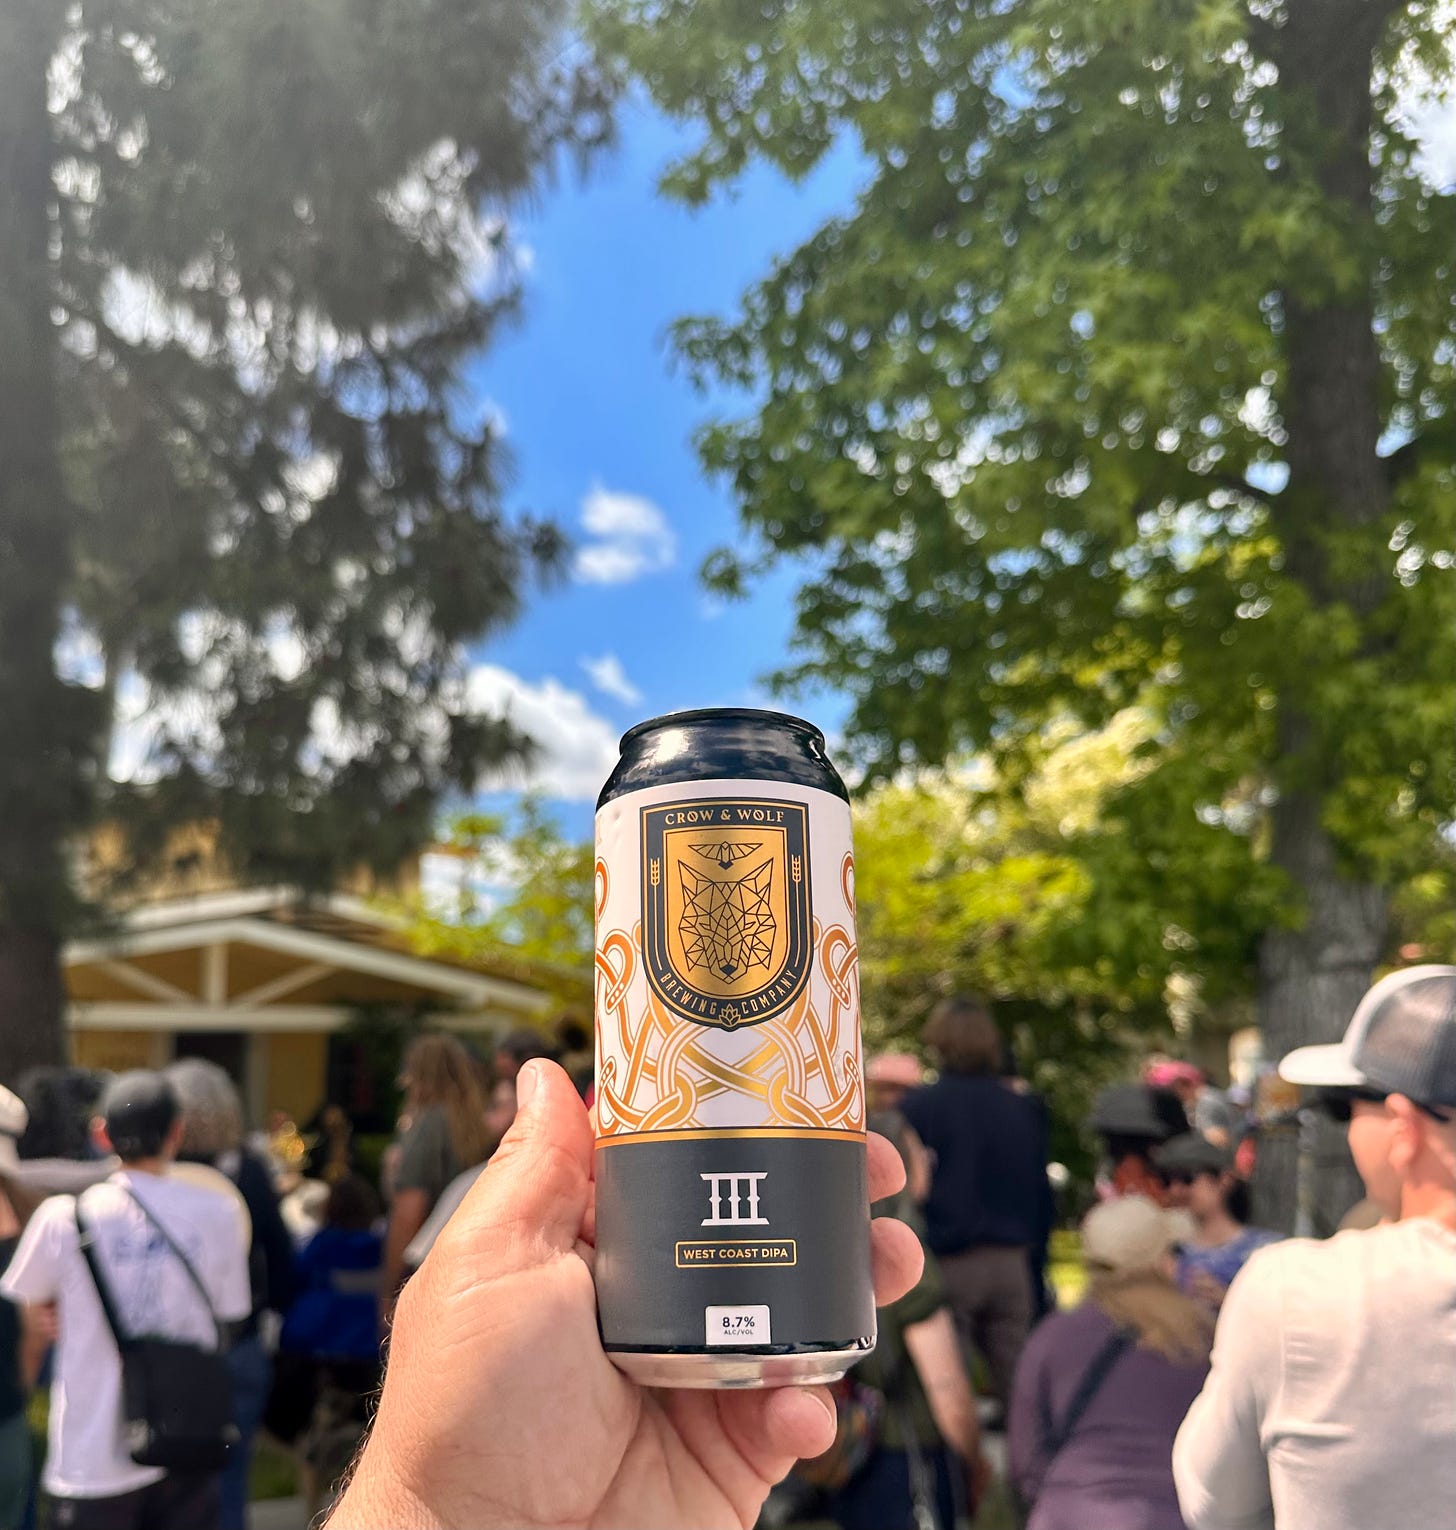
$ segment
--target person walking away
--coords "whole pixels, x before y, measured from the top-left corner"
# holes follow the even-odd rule
[[[467,1195],[510,1128],[516,1113],[516,1083],[514,1076],[495,1080],[489,1086],[485,1113],[486,1151],[481,1161],[458,1174],[440,1194],[424,1223],[405,1249],[404,1259],[407,1272],[412,1275],[424,1261],[438,1236]]]
[[[264,1419],[268,1431],[287,1446],[302,1440],[311,1482],[305,1496],[311,1513],[332,1485],[334,1466],[342,1472],[365,1428],[368,1399],[377,1388],[380,1370],[378,1307],[383,1241],[379,1226],[379,1202],[371,1186],[358,1175],[348,1174],[331,1186],[321,1228],[297,1254],[297,1296],[282,1326],[273,1387]],[[326,1399],[327,1421],[321,1418],[320,1399]]]
[[[1186,1133],[1153,1150],[1153,1163],[1165,1185],[1167,1206],[1187,1212],[1193,1224],[1189,1237],[1178,1247],[1178,1287],[1216,1314],[1232,1281],[1255,1251],[1280,1239],[1277,1232],[1246,1226],[1236,1217],[1231,1199],[1237,1187],[1230,1152],[1197,1133]]]
[[[407,1270],[405,1251],[426,1221],[443,1191],[460,1173],[484,1161],[488,1152],[486,1106],[471,1058],[459,1041],[444,1034],[418,1036],[406,1053],[402,1074],[410,1125],[401,1144],[386,1235],[381,1300],[381,1322],[386,1329]]]
[[[211,1530],[218,1522],[218,1487],[216,1474],[176,1472],[136,1464],[128,1452],[120,1354],[80,1241],[80,1217],[124,1333],[211,1348],[221,1325],[242,1320],[251,1309],[247,1259],[235,1210],[225,1197],[168,1175],[182,1132],[178,1101],[161,1074],[139,1071],[120,1075],[105,1091],[93,1130],[102,1153],[117,1152],[121,1167],[104,1182],[74,1197],[56,1196],[40,1206],[27,1226],[0,1286],[0,1295],[31,1305],[57,1304],[58,1335],[43,1486],[53,1501],[50,1524],[58,1530]]]
[[[244,1530],[255,1435],[272,1386],[272,1335],[263,1332],[265,1323],[278,1324],[290,1305],[294,1290],[293,1245],[282,1217],[268,1162],[245,1147],[243,1109],[237,1090],[226,1071],[212,1062],[190,1057],[170,1065],[164,1073],[180,1104],[182,1131],[174,1173],[184,1174],[188,1165],[199,1164],[214,1169],[243,1200],[249,1221],[248,1260],[253,1307],[236,1333],[228,1352],[235,1420],[239,1433],[221,1477],[221,1530]]]
[[[1009,1420],[1009,1455],[1011,1483],[1030,1510],[1026,1530],[1184,1530],[1172,1479],[1171,1454],[1176,1429],[1205,1379],[1213,1320],[1174,1285],[1173,1248],[1183,1220],[1141,1196],[1127,1196],[1095,1206],[1082,1225],[1082,1245],[1090,1279],[1086,1297],[1075,1310],[1050,1315],[1032,1334],[1018,1369]]]
[[[91,1184],[103,1182],[118,1166],[115,1156],[98,1154],[89,1133],[102,1085],[101,1076],[87,1069],[41,1067],[28,1071],[17,1084],[15,1093],[26,1114],[26,1126],[14,1143],[17,1161],[9,1175],[13,1188],[31,1209],[49,1196],[59,1194],[75,1195]]]
[[[814,1517],[824,1517],[845,1530],[954,1530],[962,1503],[973,1513],[990,1480],[991,1469],[983,1454],[976,1405],[955,1326],[933,1256],[927,1256],[921,1280],[906,1296],[879,1311],[876,1351],[851,1372],[854,1382],[878,1393],[880,1409],[873,1448],[857,1472],[816,1507]],[[914,1138],[898,1111],[870,1113],[868,1127],[893,1141],[909,1175]],[[908,1188],[875,1204],[872,1214],[918,1224],[919,1213]]]
[[[1445,1526],[1456,1522],[1456,966],[1418,966],[1392,974],[1373,986],[1359,1004],[1340,1044],[1297,1049],[1279,1064],[1286,1081],[1314,1088],[1330,1114],[1348,1122],[1350,1150],[1368,1192],[1392,1220],[1363,1231],[1343,1232],[1324,1242],[1294,1238],[1255,1253],[1230,1289],[1221,1313],[1209,1382],[1182,1427],[1174,1453],[1174,1470],[1185,1519],[1197,1530],[1371,1530]]]
[[[939,1264],[947,1295],[963,1337],[986,1358],[992,1393],[1005,1407],[1019,1355],[1029,1333],[1035,1304],[1031,1271],[1050,1235],[1053,1207],[1048,1179],[1045,1122],[1029,1100],[1004,1086],[1000,1078],[1002,1042],[988,1007],[978,998],[960,997],[943,1000],[932,1013],[924,1034],[943,1072],[935,1083],[906,1095],[900,1108],[915,1133],[936,1158],[930,1190],[924,1206],[927,1242]]]

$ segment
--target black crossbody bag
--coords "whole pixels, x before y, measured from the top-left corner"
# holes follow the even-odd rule
[[[94,1235],[88,1228],[77,1196],[75,1213],[80,1246],[120,1357],[125,1438],[129,1455],[136,1464],[181,1472],[214,1472],[220,1470],[240,1436],[233,1416],[231,1375],[224,1355],[224,1331],[199,1277],[180,1247],[140,1198],[127,1188],[128,1194],[183,1267],[205,1306],[216,1333],[213,1348],[155,1335],[128,1335],[121,1325],[97,1253]]]

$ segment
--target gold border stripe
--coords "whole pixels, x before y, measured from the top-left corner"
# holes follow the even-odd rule
[[[598,1137],[596,1141],[597,1149],[630,1143],[720,1139],[801,1138],[859,1142],[866,1142],[866,1132],[813,1128],[736,1128],[631,1132]]]

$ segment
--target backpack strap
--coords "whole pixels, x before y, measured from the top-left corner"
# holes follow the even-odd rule
[[[217,1316],[202,1280],[189,1259],[162,1223],[128,1184],[123,1189],[181,1264],[189,1279],[202,1301],[214,1328],[216,1351],[221,1352],[225,1347],[223,1326]]]
[[[1049,1405],[1043,1395],[1043,1443],[1048,1462],[1057,1455],[1068,1442],[1082,1418],[1122,1355],[1136,1343],[1136,1334],[1120,1327],[1110,1334],[1095,1354],[1080,1379],[1060,1423],[1052,1423]]]

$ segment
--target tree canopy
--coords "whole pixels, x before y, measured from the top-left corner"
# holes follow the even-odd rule
[[[591,842],[573,843],[563,835],[558,819],[535,797],[528,796],[508,813],[465,812],[454,816],[434,853],[453,866],[446,888],[426,889],[413,906],[412,940],[421,952],[481,962],[520,966],[532,982],[548,991],[563,1008],[590,1022],[593,988],[595,851]]]
[[[25,1016],[28,1050],[45,1059],[59,1051],[57,944],[79,913],[66,861],[77,835],[101,818],[124,829],[141,859],[179,822],[206,819],[243,876],[316,885],[359,865],[390,867],[429,839],[439,798],[524,755],[527,741],[468,694],[466,646],[512,619],[532,578],[560,559],[561,538],[545,520],[507,514],[501,493],[509,471],[497,429],[460,389],[461,370],[513,311],[517,294],[506,216],[512,201],[537,185],[564,148],[602,134],[602,95],[563,35],[563,4],[374,3],[364,13],[320,4],[15,0],[0,16],[0,483],[0,719],[8,741],[0,767],[0,1009]]]
[[[749,412],[703,429],[702,460],[732,483],[750,539],[709,568],[729,591],[776,559],[801,560],[796,665],[782,678],[847,688],[854,700],[850,739],[873,775],[981,749],[1010,774],[1028,769],[1049,723],[1096,729],[1134,706],[1156,719],[1138,816],[1181,836],[1194,822],[1261,849],[1288,885],[1292,916],[1269,924],[1260,946],[1263,1023],[1271,1050],[1339,1033],[1374,965],[1391,954],[1391,888],[1438,862],[1451,802],[1455,709],[1449,663],[1456,475],[1456,195],[1424,178],[1400,92],[1413,78],[1450,86],[1451,16],[1435,3],[1003,0],[888,6],[877,0],[597,0],[595,35],[662,108],[698,126],[699,142],[664,178],[669,193],[699,200],[730,184],[753,157],[802,174],[842,135],[857,143],[865,169],[855,204],[775,262],[733,316],[684,320],[676,340],[699,375],[749,390]]]

